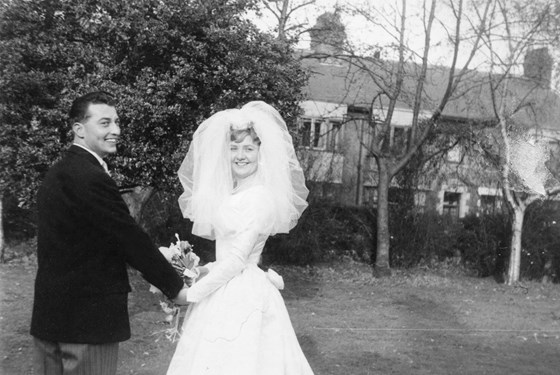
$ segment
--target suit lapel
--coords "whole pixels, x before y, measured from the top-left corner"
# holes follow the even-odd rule
[[[77,157],[84,158],[90,163],[96,167],[106,172],[104,168],[95,157],[91,153],[84,149],[78,146],[74,145],[72,145],[68,150],[68,155],[71,157]]]

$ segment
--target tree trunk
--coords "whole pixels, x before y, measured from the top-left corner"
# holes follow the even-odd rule
[[[522,230],[525,211],[524,207],[514,207],[514,217],[512,223],[512,235],[510,249],[510,256],[508,272],[507,283],[509,286],[519,281],[520,274],[521,254],[521,250]]]
[[[286,40],[286,26],[288,19],[289,15],[288,17],[289,0],[284,0],[282,4],[282,9],[279,20],[277,21],[279,22],[278,29],[278,38],[281,42],[285,42]]]
[[[385,276],[390,276],[391,272],[389,260],[390,239],[389,224],[389,193],[390,179],[387,161],[380,159],[378,163],[379,179],[377,189],[378,194],[377,207],[377,250],[375,266],[375,274],[380,277]]]

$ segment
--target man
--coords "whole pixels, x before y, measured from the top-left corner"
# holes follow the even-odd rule
[[[105,92],[92,92],[73,101],[69,115],[74,135],[74,143],[63,158],[50,169],[38,193],[38,264],[31,327],[36,349],[35,374],[65,374],[112,375],[116,373],[118,361],[118,343],[131,338],[127,302],[130,289],[127,271],[127,263],[140,271],[146,280],[157,287],[168,297],[180,301],[186,301],[186,289],[183,282],[142,229],[135,223],[119,193],[118,187],[106,171],[105,156],[116,153],[120,134],[117,114],[113,98]]]

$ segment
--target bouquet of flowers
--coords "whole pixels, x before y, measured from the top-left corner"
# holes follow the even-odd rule
[[[182,278],[189,287],[195,282],[199,275],[199,271],[197,267],[199,263],[200,259],[192,250],[192,246],[189,242],[180,240],[178,234],[175,234],[177,240],[175,243],[171,243],[169,247],[159,247],[159,250]],[[174,342],[179,334],[179,320],[181,307],[169,300],[159,302],[162,309],[167,315],[165,321],[171,325],[171,327],[163,331],[168,339]],[[158,294],[163,294],[155,286],[151,285],[150,292]]]

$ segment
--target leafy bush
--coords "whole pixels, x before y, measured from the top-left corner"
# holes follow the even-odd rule
[[[494,276],[501,281],[507,269],[511,236],[511,222],[508,214],[502,214],[479,216],[469,215],[455,222],[433,212],[422,213],[404,212],[395,211],[391,213],[391,267],[407,268],[445,263],[452,259],[459,260],[465,269],[480,277]],[[560,282],[560,202],[543,201],[532,204],[527,210],[523,228],[521,270],[521,278],[537,280],[544,279],[553,282]]]
[[[467,216],[461,220],[462,227],[455,241],[455,246],[460,252],[462,260],[466,267],[474,271],[480,278],[503,273],[504,269],[505,256],[509,253],[509,246],[511,234],[511,224],[507,216],[502,214],[488,215],[479,217],[472,215]]]
[[[264,263],[305,265],[337,259],[345,256],[349,256],[358,261],[368,261],[372,250],[373,238],[369,233],[375,222],[371,212],[365,209],[346,208],[312,204],[304,213],[296,227],[288,234],[281,234],[271,237],[267,242],[263,257]],[[178,206],[176,196],[159,190],[153,194],[145,204],[139,222],[157,244],[166,246],[169,242],[174,241],[175,232],[183,239],[193,244],[196,253],[205,261],[210,261],[214,259],[214,246],[211,241],[205,240],[191,234],[192,224],[189,220],[183,218]]]
[[[509,224],[505,215],[486,216],[480,218],[472,215],[459,220],[452,220],[435,212],[431,211],[425,213],[403,212],[399,217],[399,211],[394,211],[391,217],[391,267],[407,268],[445,263],[456,264],[460,262],[465,269],[481,277],[503,272],[503,263],[509,242]]]
[[[373,250],[373,238],[371,228],[375,226],[375,220],[370,211],[362,208],[346,208],[312,203],[304,213],[297,226],[287,235],[277,235],[268,240],[264,255],[264,263],[280,263],[302,265],[335,260],[345,256],[350,256],[356,260],[368,262]]]
[[[456,236],[460,225],[449,220],[435,212],[431,211],[425,213],[407,212],[396,210],[390,215],[391,241],[391,267],[398,267],[409,268],[415,266],[422,262],[439,261],[455,256],[452,245]]]
[[[547,200],[539,202],[535,202],[527,208],[523,227],[522,248],[522,256],[520,273],[523,278],[528,279],[539,280],[543,279],[554,282],[560,282],[560,202]]]
[[[307,75],[294,55],[292,46],[262,32],[245,17],[246,11],[254,7],[254,2],[243,0],[214,1],[152,0],[111,1],[107,0],[65,1],[60,0],[44,1],[11,0],[0,2],[0,119],[0,191],[14,194],[22,204],[32,205],[38,188],[49,166],[58,159],[71,140],[66,114],[73,99],[93,90],[105,90],[113,93],[118,100],[118,111],[123,134],[118,154],[108,160],[114,177],[121,186],[153,186],[159,189],[172,191],[177,185],[176,171],[185,154],[194,129],[202,120],[218,110],[234,107],[252,100],[263,100],[274,105],[282,114],[291,129],[296,123]]]
[[[511,228],[507,215],[490,215],[479,217],[471,215],[457,221],[453,221],[432,211],[421,213],[394,209],[391,213],[391,267],[409,269],[417,267],[435,270],[460,269],[483,278],[492,275],[503,275],[506,269],[509,247]],[[357,261],[372,263],[376,252],[376,211],[371,209],[328,205],[319,202],[310,204],[297,225],[290,233],[273,236],[267,242],[263,256],[266,263],[306,265],[337,260],[348,256]],[[524,248],[522,262],[522,275],[527,278],[541,278],[547,266],[551,281],[558,281],[560,258],[560,220],[554,221],[556,211],[549,205],[531,205],[524,227]],[[159,191],[155,193],[144,206],[140,222],[157,244],[166,245],[173,241],[176,233],[193,244],[197,253],[205,261],[214,260],[214,247],[213,242],[191,235],[192,223],[183,218],[178,207],[176,195]]]
[[[482,277],[503,275],[507,269],[511,229],[509,217],[504,214],[478,217],[471,215],[457,221],[453,221],[434,212],[420,213],[395,209],[391,214],[391,267],[403,269],[426,269],[441,274],[462,272]],[[268,240],[263,256],[264,263],[306,265],[338,260],[350,257],[355,261],[373,264],[376,251],[376,211],[366,208],[341,207],[312,202],[294,229],[288,234],[276,235]],[[560,282],[560,202],[545,201],[529,206],[524,223],[521,274],[522,278]],[[214,260],[214,243],[191,234],[192,222],[183,218],[177,203],[177,195],[157,190],[148,200],[142,211],[140,223],[157,245],[166,246],[175,239],[175,232],[193,244],[196,252],[205,262]],[[7,241],[14,243],[26,241],[35,234],[34,211],[19,208],[15,200],[6,200],[4,215]],[[24,247],[13,247],[17,252]]]
[[[3,201],[2,220],[4,227],[5,239],[8,244],[13,244],[29,240],[36,235],[36,214],[33,209],[23,208],[19,206],[17,201],[14,196],[8,196],[6,195]]]

